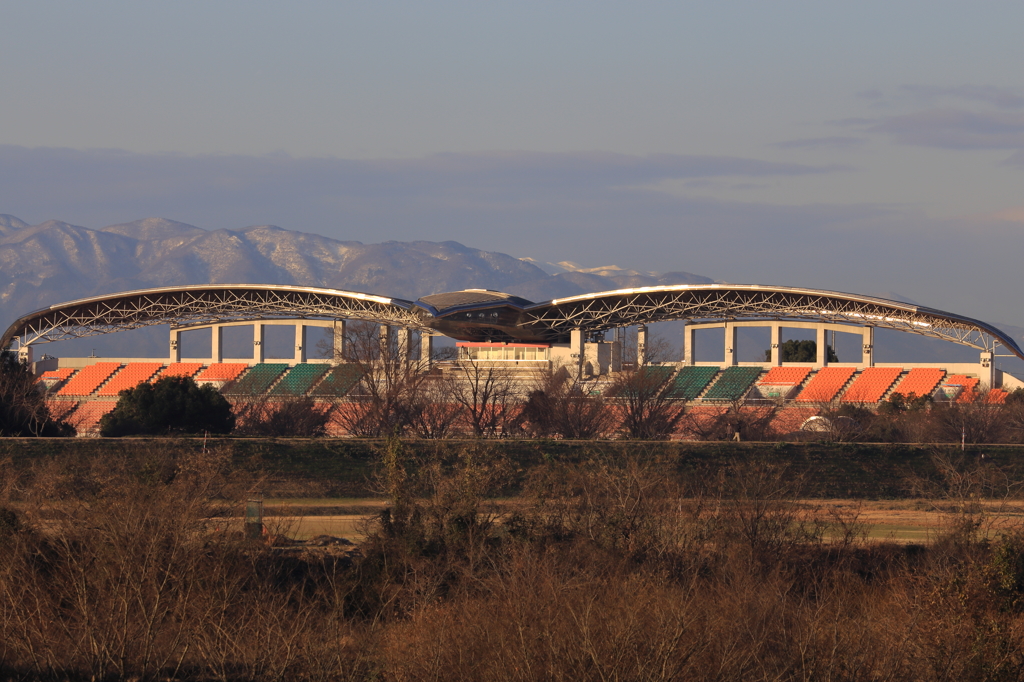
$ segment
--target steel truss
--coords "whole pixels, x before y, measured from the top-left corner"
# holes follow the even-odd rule
[[[16,337],[24,345],[84,337],[167,323],[176,328],[220,323],[266,319],[322,318],[369,320],[373,322],[420,329],[422,325],[410,302],[358,293],[324,289],[263,285],[208,285],[147,290],[97,297],[62,304],[22,317],[6,331],[0,347],[5,347]]]
[[[979,321],[932,309],[869,297],[805,289],[772,288],[753,285],[697,285],[616,291],[553,301],[527,309],[523,326],[542,328],[550,339],[565,339],[574,328],[597,333],[613,328],[673,320],[686,320],[695,322],[780,320],[824,322],[894,329],[954,342],[990,352],[999,344],[1023,359],[1024,355],[1013,340],[997,328]]]
[[[798,288],[716,284],[627,289],[561,299],[525,306],[500,304],[508,313],[478,329],[459,326],[458,339],[472,341],[502,333],[514,340],[566,342],[574,329],[593,335],[613,328],[673,320],[700,322],[727,321],[811,321],[887,328],[945,340],[993,353],[998,344],[1024,360],[1024,353],[1008,335],[987,323],[933,309],[859,295]],[[203,285],[143,290],[102,296],[61,304],[23,316],[4,333],[0,348],[5,348],[17,337],[22,346],[101,334],[167,323],[176,328],[265,319],[354,319],[424,331],[451,330],[449,315],[437,316],[412,302],[347,291],[290,286],[244,285]],[[479,305],[492,311],[495,301],[484,301]]]

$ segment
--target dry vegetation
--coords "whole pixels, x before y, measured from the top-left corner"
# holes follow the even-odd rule
[[[532,470],[520,503],[489,504],[519,472],[487,443],[442,448],[416,458],[394,440],[381,450],[378,484],[390,503],[372,522],[358,558],[307,549],[284,551],[224,530],[256,481],[238,477],[221,451],[187,454],[161,443],[131,457],[109,457],[73,467],[43,457],[27,468],[1,467],[0,493],[0,674],[11,679],[245,679],[515,680],[662,679],[1012,680],[1024,677],[1024,532],[1006,526],[991,534],[986,524],[1017,491],[999,469],[983,462],[942,458],[935,479],[915,481],[921,494],[939,500],[947,524],[929,547],[867,543],[856,509],[809,515],[799,478],[769,462],[751,461],[681,480],[649,457],[594,458],[573,464],[552,460]]]

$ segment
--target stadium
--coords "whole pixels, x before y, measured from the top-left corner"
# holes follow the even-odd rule
[[[589,393],[617,399],[609,390],[616,376],[641,369],[656,382],[659,396],[695,413],[721,411],[724,406],[772,403],[780,408],[778,421],[796,429],[825,406],[844,403],[873,407],[897,393],[943,401],[983,400],[998,403],[1024,382],[995,366],[997,356],[1024,359],[1024,353],[1010,336],[992,325],[961,315],[875,297],[803,288],[722,284],[683,285],[615,290],[535,303],[513,295],[481,289],[435,294],[412,301],[341,290],[257,284],[225,284],[157,288],[98,296],[54,305],[19,317],[5,332],[1,343],[30,364],[46,389],[51,412],[75,426],[81,436],[95,434],[101,417],[113,409],[120,391],[166,376],[188,376],[214,385],[233,402],[256,399],[279,401],[302,397],[338,405],[359,400],[362,375],[354,358],[354,329],[371,329],[380,346],[394,353],[402,365],[430,377],[443,377],[456,364],[508,371],[525,394],[536,384],[536,378],[557,369],[588,380]],[[159,325],[170,326],[167,358],[35,357],[48,343]],[[875,362],[875,330],[892,330],[954,343],[977,350],[978,362]],[[649,325],[664,322],[684,323],[682,350],[675,357],[655,356],[649,342]],[[791,363],[783,357],[784,337],[794,329],[814,338],[815,360]],[[771,342],[760,361],[743,360],[738,352],[738,336],[758,327]],[[701,360],[696,352],[697,336],[708,329],[722,334],[721,361]],[[829,356],[837,334],[855,335],[857,348],[841,362]],[[294,339],[289,353],[268,353],[267,338],[283,331]],[[227,337],[247,339],[243,354],[225,345]],[[199,333],[208,345],[186,349],[183,340]],[[455,342],[456,354],[437,353],[440,338]],[[336,422],[331,435],[350,435]]]

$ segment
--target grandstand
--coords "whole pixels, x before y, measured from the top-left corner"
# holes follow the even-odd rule
[[[907,397],[919,397],[932,395],[946,374],[945,370],[938,368],[919,368],[911,369],[894,389],[894,393],[899,393]]]
[[[882,399],[902,373],[902,368],[894,367],[871,367],[862,371],[844,393],[841,399],[843,402],[876,403]]]
[[[224,390],[225,395],[238,396],[258,396],[267,392],[271,386],[288,368],[287,363],[258,363],[245,371],[230,387]]]
[[[725,369],[717,380],[703,396],[702,401],[734,401],[743,398],[747,392],[763,371],[761,367],[745,367],[733,366]]]
[[[685,366],[680,369],[667,389],[667,397],[676,400],[691,401],[697,399],[700,395],[714,379],[720,370],[713,366]]]
[[[798,402],[830,403],[843,390],[855,373],[855,368],[849,367],[824,367],[817,372],[794,399]]]
[[[148,381],[165,366],[160,362],[130,362],[97,391],[97,395],[104,396],[117,396],[121,391],[134,388],[140,384]]]
[[[264,396],[273,400],[304,396],[334,403],[360,399],[361,368],[351,361],[351,350],[342,340],[331,363],[307,361],[304,326],[331,328],[335,340],[344,338],[346,319],[379,325],[380,350],[396,351],[404,369],[468,382],[470,374],[432,355],[432,338],[442,334],[457,342],[460,362],[503,371],[524,395],[535,389],[544,372],[565,371],[590,380],[591,394],[601,394],[612,403],[637,396],[622,391],[617,377],[638,367],[661,397],[687,404],[694,417],[718,414],[724,403],[749,402],[743,409],[791,411],[789,422],[806,421],[806,415],[833,401],[871,406],[896,393],[968,402],[983,394],[989,403],[1005,401],[1009,390],[1024,387],[1024,382],[994,366],[999,347],[1024,360],[1024,354],[1011,337],[992,326],[964,316],[874,297],[798,288],[724,284],[684,285],[616,290],[533,303],[519,297],[485,289],[429,295],[413,301],[336,290],[270,285],[215,285],[211,284],[124,292],[50,306],[19,318],[4,334],[3,343],[16,342],[20,357],[31,363],[33,345],[154,324],[170,324],[170,354],[166,360],[75,358],[45,358],[34,365],[55,413],[67,414],[90,430],[122,390],[164,377],[194,377],[199,384],[212,384],[232,401]],[[875,328],[897,330],[969,346],[979,351],[978,362],[881,364],[874,357]],[[684,344],[677,363],[648,363],[647,324],[672,320],[685,321]],[[262,327],[282,323],[295,327],[295,354],[288,361],[265,362]],[[764,362],[740,362],[736,350],[738,327],[767,327],[772,342]],[[224,362],[223,330],[229,326],[254,324],[252,360]],[[812,333],[818,352],[814,362],[783,362],[784,327]],[[725,329],[721,362],[697,362],[693,352],[697,330]],[[212,329],[211,347],[189,361],[182,358],[181,333],[202,328]],[[844,352],[842,363],[826,357],[827,333],[859,334],[852,358]],[[635,356],[627,356],[621,329],[636,326]]]
[[[284,376],[270,391],[269,395],[275,397],[294,396],[292,397],[305,396],[330,368],[327,364],[301,364],[293,367]]]

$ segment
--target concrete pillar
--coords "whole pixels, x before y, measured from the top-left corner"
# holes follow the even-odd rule
[[[689,324],[684,328],[684,352],[683,363],[684,365],[693,366],[695,363],[695,334],[696,330]]]
[[[301,322],[297,320],[295,326],[295,345],[294,364],[300,364],[306,362],[307,358],[307,352],[305,340],[305,326]]]
[[[868,326],[863,329],[862,334],[862,356],[861,363],[862,367],[874,367],[874,327]]]
[[[391,327],[387,325],[380,325],[378,328],[378,342],[382,359],[388,359],[393,349],[392,348]]]
[[[637,366],[639,367],[647,364],[647,359],[648,329],[646,325],[639,325],[637,328]]]
[[[771,348],[770,362],[772,366],[782,366],[781,337],[781,326],[779,322],[773,322],[770,327],[771,331],[771,335],[770,350]]]
[[[20,346],[18,350],[18,357],[19,361],[29,364],[34,363],[34,350],[31,344]]]
[[[827,366],[827,350],[826,352],[827,340],[826,329],[823,327],[818,327],[816,340],[817,354],[816,362],[817,366],[822,367]]]
[[[622,361],[623,333],[622,327],[613,329],[613,336],[611,348],[610,372],[621,372],[622,368]]]
[[[223,359],[223,341],[222,326],[218,325],[211,326],[211,360],[215,363],[220,363]]]
[[[577,377],[581,376],[584,357],[584,336],[582,330],[578,329],[572,329],[570,335],[570,358]]]
[[[265,360],[265,325],[259,322],[254,323],[254,348],[253,359],[258,363],[263,363]]]
[[[428,371],[433,368],[433,345],[434,335],[427,333],[422,333],[420,340],[420,345],[421,361],[425,366]]]
[[[994,353],[990,351],[980,353],[979,366],[979,377],[981,384],[990,389],[995,387],[995,368]]]
[[[345,361],[346,341],[347,328],[345,319],[338,320],[336,319],[333,324],[333,359],[336,363]]]
[[[724,331],[724,366],[728,367],[737,365],[737,327],[726,321]]]
[[[411,361],[413,337],[411,328],[403,327],[398,329],[397,338],[397,350],[399,362],[405,366]]]
[[[181,362],[180,331],[175,329],[170,329],[170,338],[169,345],[170,349],[169,356],[169,362]]]

